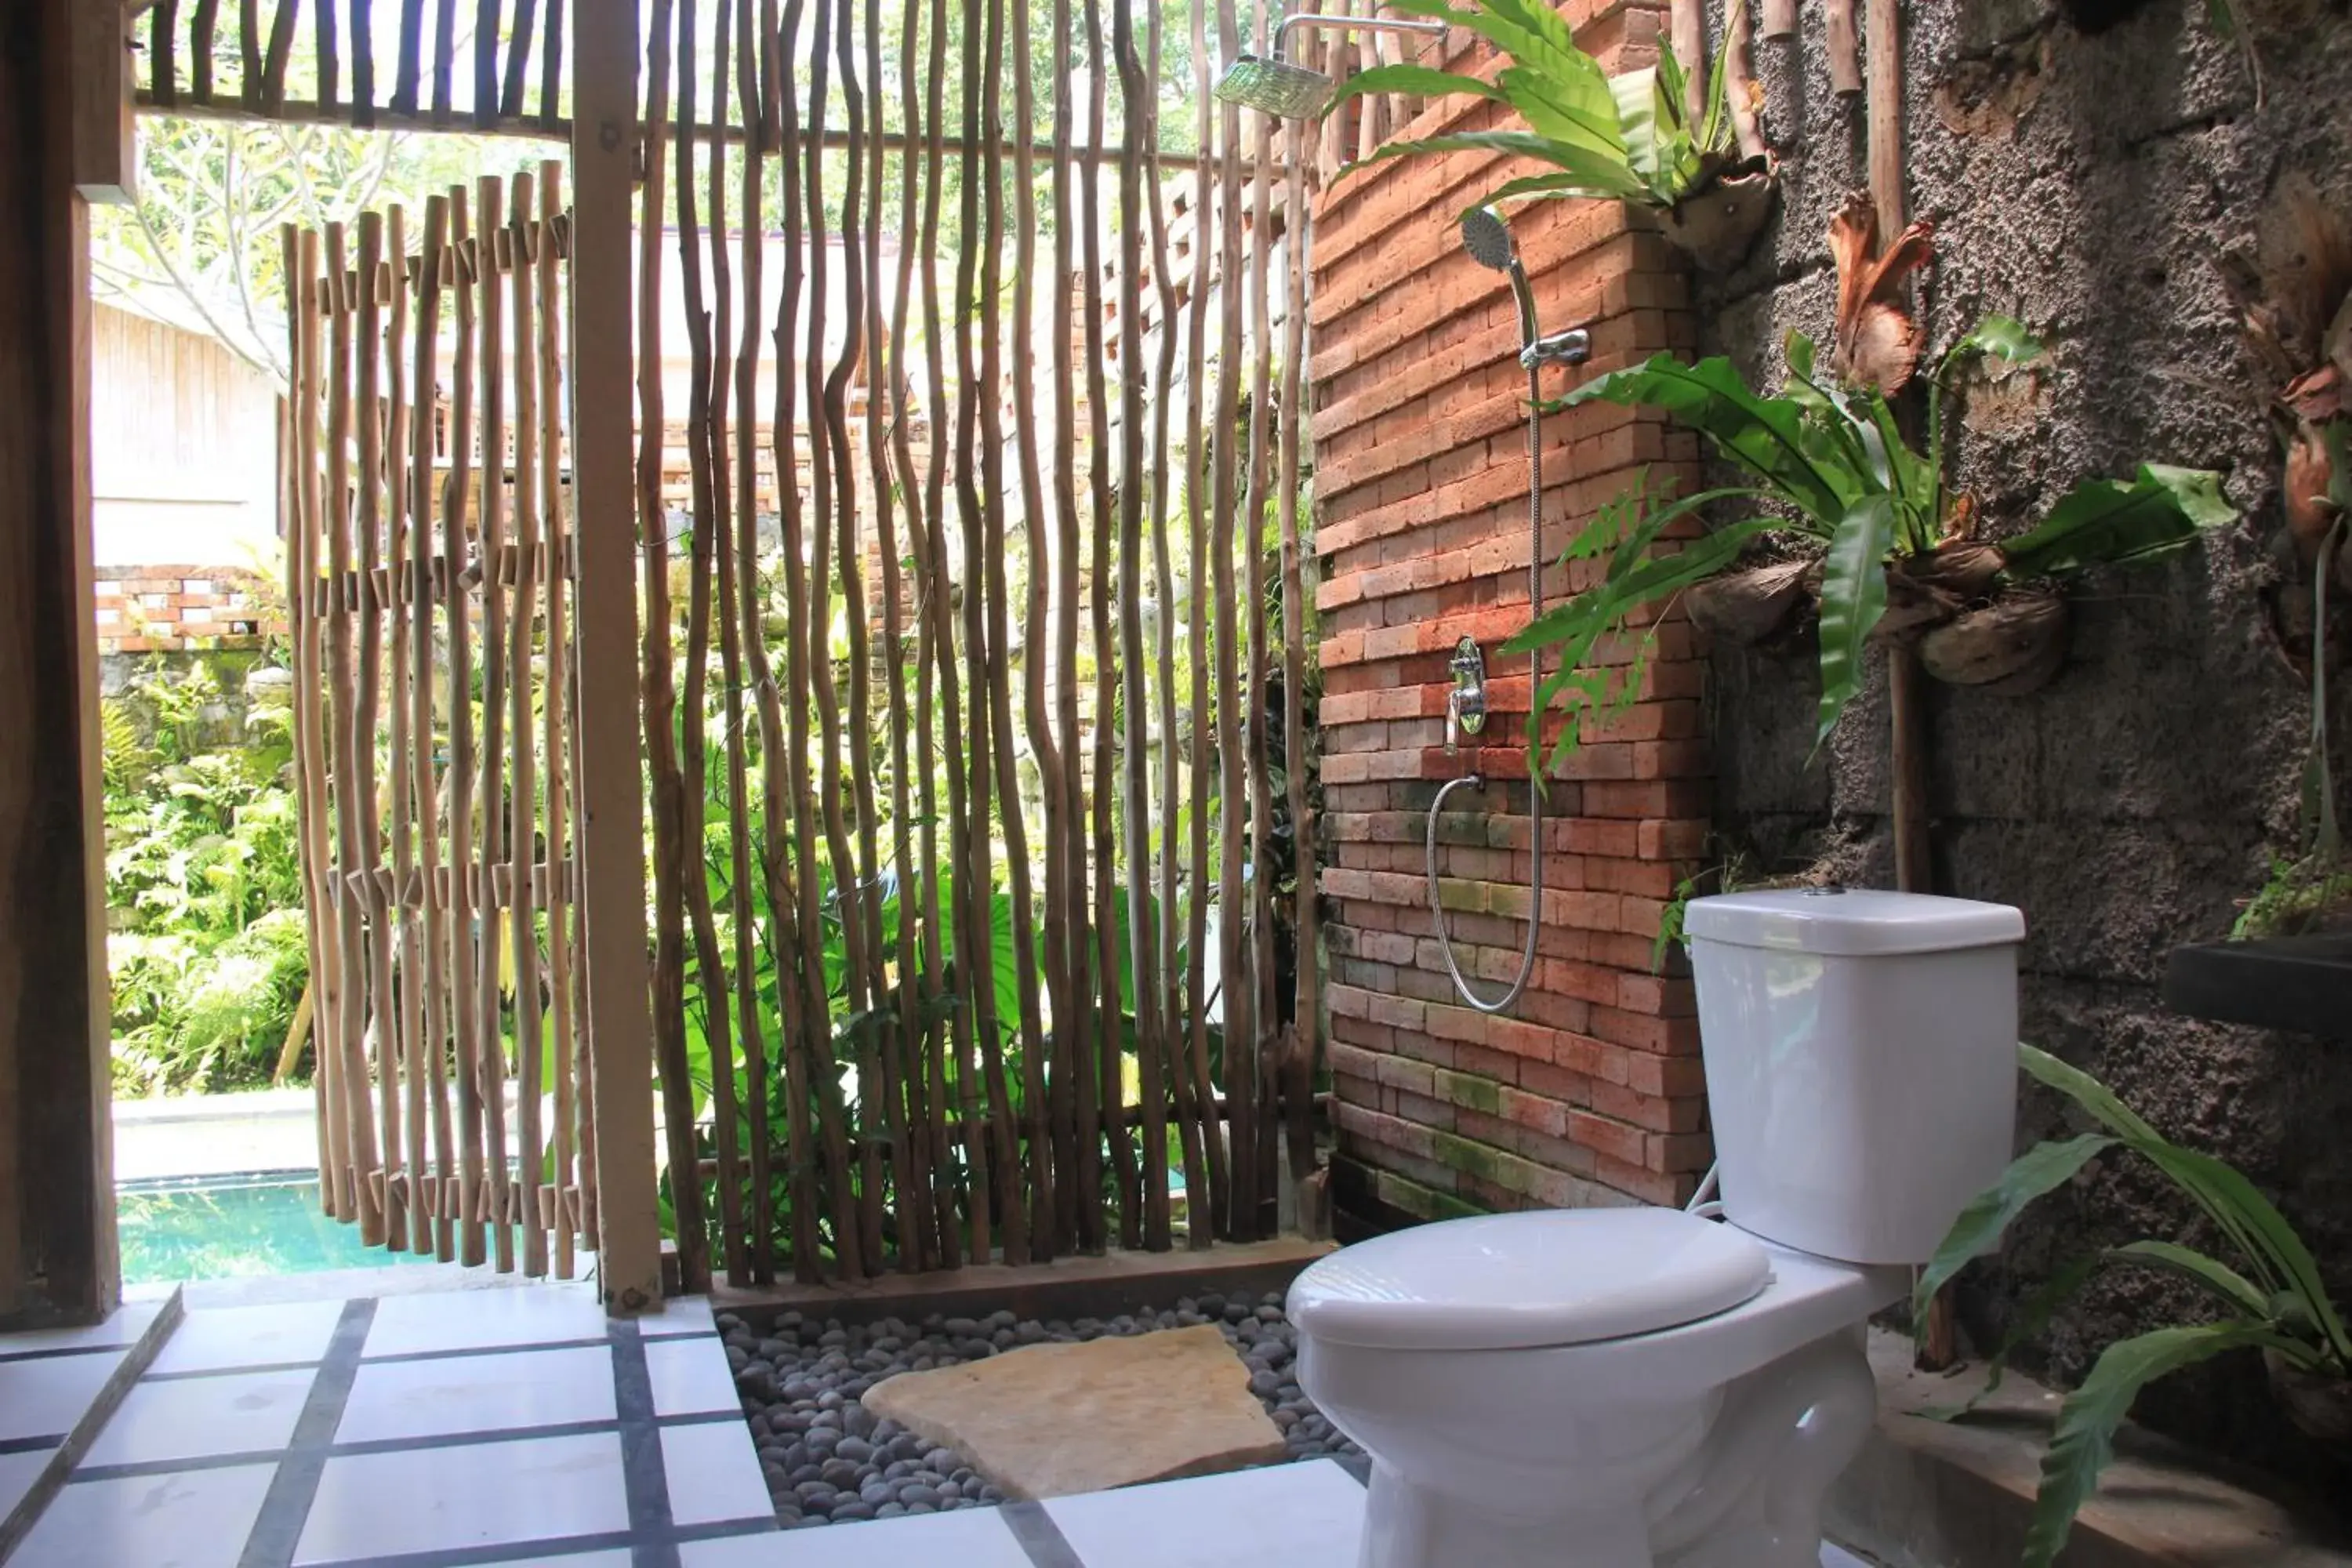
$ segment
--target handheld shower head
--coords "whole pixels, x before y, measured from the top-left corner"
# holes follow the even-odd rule
[[[1479,205],[1465,213],[1459,223],[1464,247],[1472,258],[1482,266],[1494,270],[1507,271],[1517,264],[1516,247],[1507,226],[1500,216],[1490,206]]]

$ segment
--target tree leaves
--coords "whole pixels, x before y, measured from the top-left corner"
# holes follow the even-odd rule
[[[2050,1568],[2065,1542],[2080,1508],[2095,1489],[2099,1476],[2112,1458],[2114,1435],[2140,1390],[2150,1382],[2231,1350],[2269,1345],[2278,1339],[2264,1327],[2235,1321],[2161,1329],[2109,1345],[2079,1388],[2065,1397],[2042,1466],[2042,1479],[2022,1559],[2022,1568]]]
[[[2066,494],[2038,527],[2002,542],[2010,577],[2065,576],[2093,565],[2140,560],[2180,548],[2205,530],[2234,521],[2239,513],[2221,492],[2218,473],[2143,463],[2134,481],[2091,479]]]
[[[1847,702],[1860,688],[1866,639],[1885,610],[1886,598],[1885,558],[1895,528],[1895,510],[1892,497],[1883,492],[1864,498],[1847,512],[1833,533],[1824,563],[1821,616],[1821,662],[1822,687],[1817,711],[1816,747],[1828,737]]]
[[[1995,1247],[2010,1224],[2033,1202],[2074,1179],[2089,1162],[2117,1144],[2117,1138],[2098,1134],[2084,1134],[2069,1140],[2041,1142],[2012,1162],[1993,1185],[1969,1201],[1914,1286],[1913,1310],[1915,1331],[1927,1322],[1928,1303],[1966,1264]]]
[[[1593,400],[1659,409],[1676,422],[1706,436],[1718,450],[1774,492],[1803,510],[1821,534],[1828,535],[1867,486],[1857,477],[1817,464],[1801,438],[1800,409],[1786,398],[1762,398],[1748,389],[1727,358],[1715,357],[1688,365],[1664,353],[1637,366],[1602,375],[1572,391],[1559,405],[1565,408]]]

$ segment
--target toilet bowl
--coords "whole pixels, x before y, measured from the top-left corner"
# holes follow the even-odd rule
[[[1417,1226],[1342,1248],[1301,1273],[1289,1296],[1304,1390],[1373,1460],[1361,1568],[1810,1568],[1819,1561],[1822,1499],[1867,1436],[1875,1403],[1862,1337],[1869,1315],[1898,1300],[1963,1204],[2007,1163],[2014,1115],[2017,910],[1913,895],[1769,892],[1694,901],[1688,916],[1724,1217],[1659,1208],[1598,1208],[1488,1215]]]

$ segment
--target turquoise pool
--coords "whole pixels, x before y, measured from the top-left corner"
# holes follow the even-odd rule
[[[340,1224],[320,1211],[317,1176],[300,1173],[270,1173],[237,1177],[211,1176],[122,1184],[118,1188],[118,1213],[124,1281],[131,1284],[197,1280],[368,1268],[435,1260],[362,1245],[357,1226]]]

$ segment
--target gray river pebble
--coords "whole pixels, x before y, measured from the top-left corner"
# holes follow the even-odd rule
[[[782,1528],[800,1528],[992,1506],[1005,1500],[950,1448],[932,1447],[863,1405],[862,1394],[889,1375],[981,1360],[1023,1345],[1076,1342],[1214,1322],[1244,1359],[1252,1389],[1283,1434],[1290,1459],[1357,1456],[1360,1451],[1316,1410],[1297,1382],[1296,1344],[1278,1294],[1245,1297],[1213,1293],[1177,1300],[1169,1310],[1072,1321],[1022,1320],[1013,1313],[882,1321],[864,1327],[783,1312],[763,1335],[729,1314],[717,1321]]]

